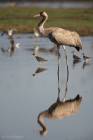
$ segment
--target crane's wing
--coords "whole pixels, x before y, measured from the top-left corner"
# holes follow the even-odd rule
[[[62,45],[60,44],[64,45],[73,46],[78,46],[82,47],[81,41],[78,33],[76,32],[71,32],[71,31],[60,28],[57,29],[51,33],[52,38],[59,44]]]

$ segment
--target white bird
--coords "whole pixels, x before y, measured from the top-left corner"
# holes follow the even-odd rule
[[[81,95],[77,95],[74,99],[64,100],[66,101],[61,101],[57,99],[57,101],[49,107],[50,108],[42,112],[38,115],[38,119],[37,120],[42,129],[40,130],[40,134],[42,135],[46,135],[48,131],[48,130],[45,124],[44,123],[44,118],[55,119],[63,119],[64,117],[73,115],[73,114],[78,112],[80,108],[81,100],[82,102],[82,97],[79,96]]]
[[[13,40],[9,42],[11,43],[9,48],[5,49],[2,47],[0,48],[3,53],[8,53],[6,52],[10,53],[11,51],[11,54],[14,50],[15,52],[15,48],[19,48],[20,47],[20,43],[16,43],[15,45]]]
[[[9,39],[13,37],[13,35],[16,30],[14,29],[9,29],[8,31],[4,31],[0,34],[3,36],[5,34],[7,34]]]
[[[39,23],[38,24],[37,29],[40,35],[47,37],[54,43],[56,44],[58,48],[62,45],[62,46],[64,45],[76,48],[79,52],[80,49],[82,49],[82,45],[79,34],[77,32],[71,31],[61,28],[57,27],[53,27],[45,28],[44,27],[45,22],[48,20],[48,14],[44,11],[34,16],[35,17],[41,17],[41,19]]]

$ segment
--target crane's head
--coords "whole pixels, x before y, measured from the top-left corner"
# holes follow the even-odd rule
[[[34,16],[35,18],[38,17],[48,18],[48,14],[44,11],[41,11],[40,13]]]

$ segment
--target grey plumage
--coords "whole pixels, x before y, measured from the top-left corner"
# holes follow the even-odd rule
[[[77,95],[75,98],[63,101],[58,100],[53,104],[46,110],[42,112],[38,115],[38,120],[37,120],[39,124],[42,128],[40,132],[41,135],[45,135],[48,131],[46,125],[44,123],[44,118],[55,119],[62,119],[67,116],[71,116],[73,114],[78,112],[80,108],[81,100],[82,102],[82,97],[79,96],[81,95]]]
[[[44,12],[40,12],[40,14],[33,16],[36,17],[40,16],[41,18],[41,19],[37,27],[37,29],[40,35],[47,37],[54,43],[59,47],[60,45],[64,45],[72,47],[74,47],[79,51],[81,48],[82,50],[82,45],[79,34],[76,32],[67,30],[62,28],[56,27],[44,28],[44,25],[48,18],[48,17],[47,13],[43,11]]]
[[[39,62],[44,62],[49,61],[43,58],[44,57],[35,56],[36,60]]]
[[[2,37],[5,33],[7,35],[9,39],[12,39],[15,31],[17,30],[14,29],[10,29],[6,31],[3,31],[1,34]]]
[[[35,76],[37,75],[35,74],[38,74],[47,70],[46,68],[38,67],[32,75]]]

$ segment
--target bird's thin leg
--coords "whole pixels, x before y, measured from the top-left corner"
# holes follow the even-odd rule
[[[59,46],[57,46],[58,52],[58,68],[57,72],[58,80],[58,95],[57,102],[61,101],[60,100],[60,92],[59,79]]]
[[[67,55],[65,46],[63,46],[63,47],[65,54],[66,63],[67,71],[67,76],[66,83],[65,92],[64,96],[63,101],[65,101],[67,93],[67,89],[68,91],[67,87],[69,76],[69,72],[67,60]]]

